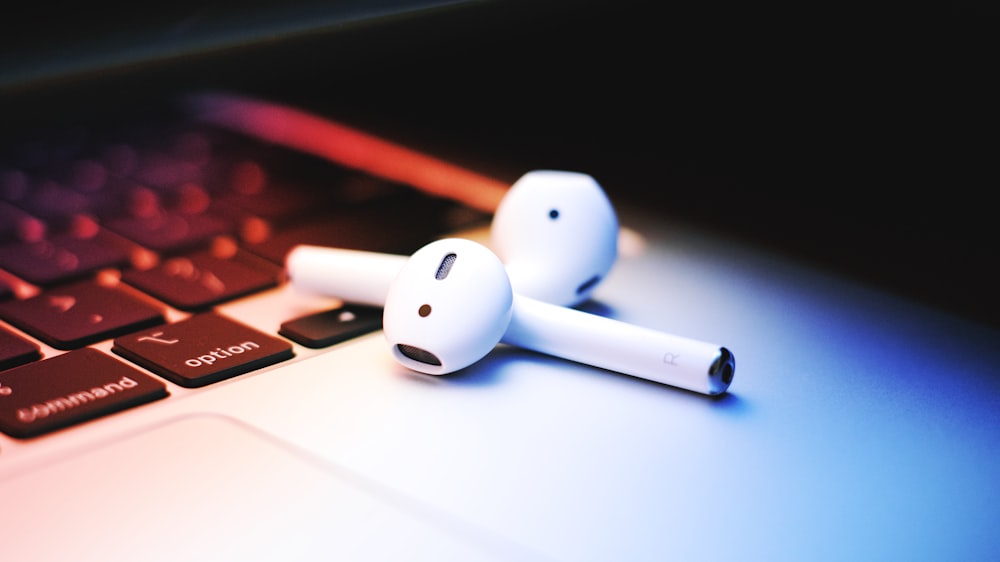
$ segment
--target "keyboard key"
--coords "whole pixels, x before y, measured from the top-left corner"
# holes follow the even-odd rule
[[[271,188],[248,193],[228,193],[218,198],[213,205],[213,212],[237,221],[250,217],[260,218],[274,223],[289,222],[315,214],[323,209],[330,208],[336,191],[328,190],[324,193],[314,193],[285,186],[285,190],[272,185]]]
[[[232,258],[220,258],[209,252],[201,252],[195,254],[171,258],[148,270],[130,270],[123,273],[122,280],[178,309],[190,311],[199,310],[276,285],[281,269],[269,263],[261,263],[259,267],[252,267],[240,260],[241,253]]]
[[[59,349],[72,349],[165,322],[160,310],[117,288],[105,287],[90,281],[84,281],[54,289],[25,300],[13,300],[0,303],[0,317],[17,327],[48,344]]]
[[[0,370],[7,369],[37,360],[42,358],[39,347],[35,344],[5,329],[0,328]]]
[[[158,252],[171,254],[207,245],[215,237],[232,231],[232,225],[225,221],[214,216],[205,214],[185,214],[174,212],[161,212],[149,217],[141,216],[129,216],[107,222],[108,228],[146,248]]]
[[[350,304],[338,308],[309,315],[284,322],[279,330],[280,334],[306,347],[315,348],[327,347],[382,328],[382,308]]]
[[[99,186],[85,191],[86,187],[76,188],[87,197],[88,205],[88,214],[99,220],[102,224],[121,217],[127,216],[134,201],[134,194],[138,189],[132,180],[116,177],[110,177]]]
[[[26,212],[0,200],[0,242],[4,242],[17,240],[29,226],[28,222],[34,222],[39,225],[43,224],[37,219],[32,217]]]
[[[16,205],[48,224],[62,228],[69,224],[74,216],[90,212],[90,203],[85,194],[75,191],[48,179],[36,179],[28,189],[26,196],[20,201],[15,202]]]
[[[129,252],[125,246],[106,232],[100,229],[90,236],[82,237],[69,232],[55,235],[48,239],[30,243],[12,243],[0,246],[0,267],[25,280],[36,285],[47,286],[85,277],[100,269],[118,267],[128,262]]]
[[[112,351],[184,387],[200,387],[258,369],[293,357],[292,347],[289,343],[212,312],[194,316],[179,322],[120,337],[115,340]]]
[[[163,383],[102,352],[89,347],[0,373],[0,431],[17,438],[29,438],[166,397],[168,393]]]

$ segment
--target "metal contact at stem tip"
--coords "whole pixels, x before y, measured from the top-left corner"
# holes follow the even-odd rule
[[[733,380],[735,372],[735,355],[725,347],[720,347],[719,354],[713,362],[708,372],[710,384],[709,392],[713,395],[717,395],[726,392]]]

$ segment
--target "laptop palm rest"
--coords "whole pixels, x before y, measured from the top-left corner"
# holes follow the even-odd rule
[[[334,560],[496,560],[535,557],[483,531],[472,530],[429,508],[362,479],[340,467],[312,457],[267,434],[229,418],[212,415],[187,415],[74,458],[72,463],[59,462],[6,481],[0,490],[3,505],[19,507],[4,511],[0,525],[3,537],[17,537],[15,548],[27,548],[30,552],[5,553],[16,559],[186,560],[265,560],[315,558]],[[47,487],[46,501],[38,501],[40,487]],[[180,479],[186,486],[167,485]]]

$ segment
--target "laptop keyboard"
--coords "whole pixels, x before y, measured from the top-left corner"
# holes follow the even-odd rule
[[[169,399],[171,385],[196,389],[292,358],[297,346],[323,348],[381,328],[380,309],[350,304],[286,320],[274,334],[226,317],[217,307],[282,285],[284,255],[298,243],[408,254],[439,235],[484,223],[487,217],[462,205],[311,157],[208,126],[169,119],[100,129],[67,128],[0,148],[0,432],[19,439],[37,436],[155,400]],[[95,345],[111,341],[110,354]]]

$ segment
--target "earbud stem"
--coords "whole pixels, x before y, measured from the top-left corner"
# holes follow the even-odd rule
[[[705,394],[716,395],[725,392],[732,380],[735,364],[733,353],[718,345],[673,335],[568,308],[560,307],[514,294],[513,314],[508,328],[502,340],[505,343],[613,371]]]
[[[407,256],[304,245],[298,245],[291,250],[286,259],[286,267],[292,286],[302,292],[336,297],[348,302],[382,307],[393,280],[408,260]]]

